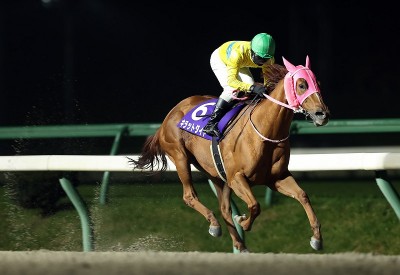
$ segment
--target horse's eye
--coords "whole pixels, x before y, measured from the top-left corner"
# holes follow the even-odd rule
[[[303,83],[299,85],[299,88],[304,90],[307,89],[307,85],[304,83]]]

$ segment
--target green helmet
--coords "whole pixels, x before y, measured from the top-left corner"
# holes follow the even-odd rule
[[[251,41],[251,47],[252,51],[260,57],[263,58],[271,58],[274,56],[275,52],[275,42],[271,35],[270,35],[266,33],[258,33]]]

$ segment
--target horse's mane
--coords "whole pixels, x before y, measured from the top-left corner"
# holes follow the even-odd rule
[[[269,64],[268,66],[267,64],[267,69],[263,76],[263,78],[267,79],[266,87],[267,89],[268,94],[269,93],[273,90],[274,90],[279,81],[283,79],[287,73],[288,71],[284,66],[277,64]]]

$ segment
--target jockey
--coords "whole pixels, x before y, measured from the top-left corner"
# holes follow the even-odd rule
[[[220,133],[217,126],[219,121],[224,115],[235,103],[232,97],[234,91],[240,91],[257,95],[261,95],[267,91],[264,86],[266,83],[266,79],[264,79],[264,85],[254,83],[254,80],[249,68],[261,68],[264,74],[266,69],[266,65],[275,63],[274,55],[275,53],[275,42],[271,35],[264,33],[259,33],[250,41],[229,41],[224,43],[212,53],[210,60],[211,67],[219,82],[223,89],[223,91],[219,97],[214,110],[208,123],[203,130],[207,135],[220,137]]]

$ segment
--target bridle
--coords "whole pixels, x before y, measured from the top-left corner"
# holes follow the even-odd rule
[[[303,109],[301,105],[304,101],[308,97],[315,93],[320,93],[320,91],[315,76],[309,67],[309,58],[307,55],[306,62],[306,66],[298,65],[300,66],[294,66],[283,57],[284,64],[288,72],[285,76],[284,81],[284,85],[285,97],[289,104],[280,101],[264,93],[263,96],[269,100],[283,107],[291,110],[295,113],[302,113],[307,117],[311,116],[307,110]],[[299,78],[303,78],[308,82],[309,86],[306,92],[302,95],[298,95],[296,91],[296,83]],[[286,138],[278,140],[268,138],[262,135],[256,128],[251,118],[251,115],[256,107],[254,106],[249,116],[251,124],[256,133],[260,136],[262,140],[271,142],[275,143],[279,143],[284,141],[288,139],[290,134]]]

